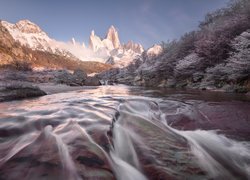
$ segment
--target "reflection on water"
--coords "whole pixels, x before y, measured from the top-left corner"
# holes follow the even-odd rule
[[[214,92],[159,90],[131,87],[119,85],[120,86],[103,86],[96,88],[89,87],[84,90],[50,95],[44,97],[20,101],[0,103],[0,178],[9,180],[16,179],[73,179],[136,179],[250,179],[250,123],[250,105],[248,97],[243,95],[236,95]]]

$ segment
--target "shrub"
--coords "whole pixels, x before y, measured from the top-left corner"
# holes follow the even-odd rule
[[[197,35],[198,35],[197,39],[198,39],[195,43],[195,47],[197,54],[205,59],[205,63],[209,66],[216,64],[221,62],[229,57],[229,52],[232,50],[230,46],[231,40],[245,31],[250,28],[250,20],[249,22],[250,14],[250,0],[236,0],[231,2],[231,4],[226,8],[220,9],[212,13],[207,14],[204,21],[200,23],[200,29]]]

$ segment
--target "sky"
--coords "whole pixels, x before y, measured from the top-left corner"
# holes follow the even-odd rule
[[[227,5],[230,0],[87,0],[4,0],[0,0],[0,19],[5,20],[9,22],[14,23],[22,19],[27,19],[39,25],[51,38],[62,41],[69,42],[73,36],[76,41],[87,44],[91,30],[94,30],[97,35],[104,38],[109,27],[113,24],[117,29],[122,43],[126,43],[130,40],[141,44],[146,48],[163,41],[177,39],[182,35],[187,32],[197,29],[200,21],[204,18],[205,14]]]

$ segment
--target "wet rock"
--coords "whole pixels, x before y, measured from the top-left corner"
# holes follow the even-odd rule
[[[35,86],[28,84],[20,84],[16,83],[14,84],[10,84],[0,87],[0,102],[2,101],[6,101],[22,99],[27,98],[33,97],[37,97],[42,96],[47,94],[39,88]]]
[[[138,157],[141,164],[142,169],[145,174],[150,179],[181,179],[181,177],[176,177],[176,174],[173,174],[174,170],[183,173],[182,175],[191,179],[198,176],[194,173],[187,170],[187,167],[192,167],[190,168],[195,169],[200,172],[203,172],[197,165],[194,158],[191,153],[187,153],[188,146],[187,141],[183,138],[172,132],[168,129],[162,130],[156,130],[156,126],[152,126],[150,123],[146,122],[142,123],[144,119],[137,119],[136,123],[135,121],[130,122],[128,117],[125,124],[130,126],[125,128],[133,127],[131,128],[144,139],[143,141],[147,147],[146,149],[138,143],[138,147],[136,144],[135,148],[137,152],[140,156]],[[160,143],[159,138],[163,142],[165,143]],[[133,125],[129,124],[132,123]]]
[[[166,118],[167,121],[173,128],[181,130],[195,130],[200,129],[211,130],[213,129],[228,135],[234,138],[237,136],[237,138],[247,139],[250,135],[249,130],[250,127],[248,113],[250,106],[249,104],[245,104],[241,102],[225,102],[223,103],[215,103],[193,104],[192,107],[192,115],[189,114],[189,112],[185,112],[178,114],[168,115]]]
[[[79,156],[76,160],[80,162],[80,163],[90,167],[95,166],[97,165],[102,166],[105,164],[104,161],[99,158],[95,156],[91,157],[81,156]]]

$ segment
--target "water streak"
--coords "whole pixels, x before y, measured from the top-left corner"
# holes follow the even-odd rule
[[[227,97],[219,101],[210,98],[214,96],[196,92],[173,92],[123,86],[107,86],[95,88],[89,88],[83,91],[70,92],[46,96],[38,99],[0,103],[0,179],[10,180],[19,178],[24,180],[33,179],[51,180],[64,179],[76,180],[85,179],[117,179],[124,180],[169,179],[250,179],[250,167],[249,110],[250,102]]]

